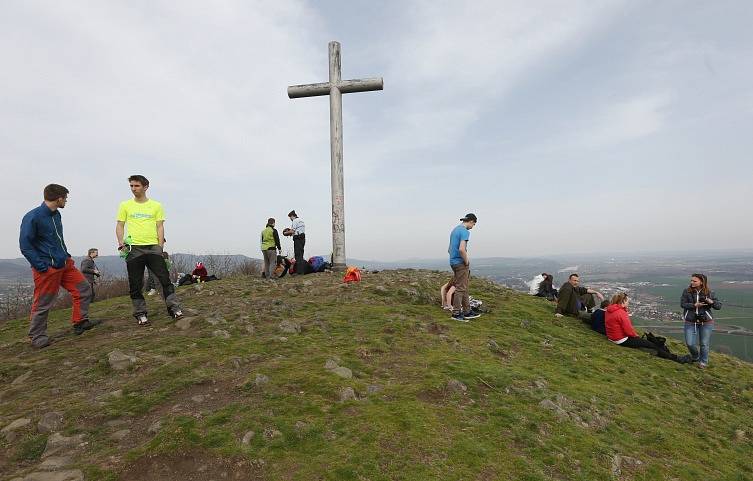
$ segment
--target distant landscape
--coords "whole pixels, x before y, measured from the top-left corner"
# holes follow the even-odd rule
[[[535,275],[545,272],[554,274],[556,285],[564,284],[570,272],[578,271],[584,285],[598,289],[607,296],[624,289],[632,294],[632,316],[636,325],[656,333],[682,338],[682,325],[679,301],[682,291],[687,286],[690,273],[699,272],[707,274],[713,288],[723,303],[723,309],[718,312],[716,330],[712,342],[712,349],[732,354],[753,363],[753,251],[719,252],[712,251],[677,254],[643,254],[611,256],[582,255],[561,256],[542,258],[488,258],[472,259],[472,272],[474,276],[485,277],[520,291],[528,291],[530,282]],[[29,289],[32,282],[28,265],[23,258],[0,260],[0,300],[20,289]],[[348,263],[374,270],[401,268],[420,268],[450,271],[444,259],[428,260],[419,259],[390,262],[349,259]],[[173,258],[181,271],[188,271],[197,259],[218,267],[254,259],[242,255],[224,256],[199,256],[191,254],[175,254]],[[96,261],[106,276],[125,277],[124,262],[117,256],[103,256]]]

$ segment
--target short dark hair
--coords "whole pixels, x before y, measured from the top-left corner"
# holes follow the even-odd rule
[[[578,277],[579,279],[579,275],[577,273],[574,273],[570,274],[570,275],[568,279],[572,279],[574,277]]]
[[[61,185],[57,184],[48,184],[44,189],[43,193],[45,201],[54,201],[62,197],[66,197],[69,192],[67,188]]]
[[[272,225],[276,223],[274,222],[276,222],[274,218],[269,218],[267,222],[267,225]]]
[[[149,181],[145,176],[141,175],[131,175],[128,179],[129,182],[134,182],[132,181],[138,182],[143,186],[148,187],[149,185]]]
[[[96,248],[90,248],[88,251],[87,255],[90,256],[92,253],[97,252],[98,252],[98,249]]]

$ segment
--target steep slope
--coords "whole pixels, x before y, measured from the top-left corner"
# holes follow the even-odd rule
[[[740,480],[753,478],[753,371],[747,362],[712,353],[711,368],[704,371],[614,346],[573,319],[554,320],[550,304],[474,278],[470,290],[490,311],[467,325],[452,321],[438,306],[438,288],[448,274],[406,270],[366,274],[359,285],[343,285],[336,274],[320,274],[268,283],[245,276],[178,290],[191,317],[176,323],[168,319],[159,299],[149,299],[153,327],[138,329],[130,315],[130,301],[124,297],[95,304],[92,313],[106,323],[80,337],[68,336],[44,351],[33,351],[25,341],[26,319],[8,323],[0,328],[0,470],[6,478],[74,480],[206,480],[301,479],[356,480],[633,479],[637,480],[700,479]],[[50,332],[66,330],[68,311],[51,315]]]

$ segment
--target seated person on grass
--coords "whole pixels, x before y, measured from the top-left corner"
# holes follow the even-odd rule
[[[564,283],[559,291],[558,301],[555,313],[556,317],[570,316],[590,319],[590,312],[595,306],[594,296],[598,297],[603,302],[604,296],[599,292],[579,285],[579,276],[576,272],[569,276],[568,282]]]
[[[558,298],[558,290],[553,287],[553,277],[551,274],[543,273],[544,279],[539,283],[537,291],[536,296],[544,298],[550,301],[556,302]]]
[[[440,295],[442,304],[442,308],[446,310],[452,310],[452,306],[453,296],[455,292],[456,288],[454,284],[454,278],[451,278],[448,282],[443,285],[440,290]]]
[[[662,342],[653,342],[649,339],[657,339],[649,334],[646,339],[639,337],[633,326],[627,311],[629,302],[628,293],[621,292],[612,297],[611,303],[608,307],[606,312],[605,319],[606,335],[611,342],[620,346],[630,348],[635,348],[648,351],[655,354],[659,357],[669,359],[679,363],[684,363],[689,362],[690,356],[679,357],[675,354],[671,353],[664,343],[665,339],[661,338]]]

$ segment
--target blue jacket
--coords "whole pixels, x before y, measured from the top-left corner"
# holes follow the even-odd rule
[[[42,272],[47,271],[49,267],[60,268],[64,267],[70,255],[63,239],[63,230],[61,216],[58,210],[52,212],[43,201],[40,206],[28,212],[23,218],[21,223],[19,243],[21,252],[35,270]]]

